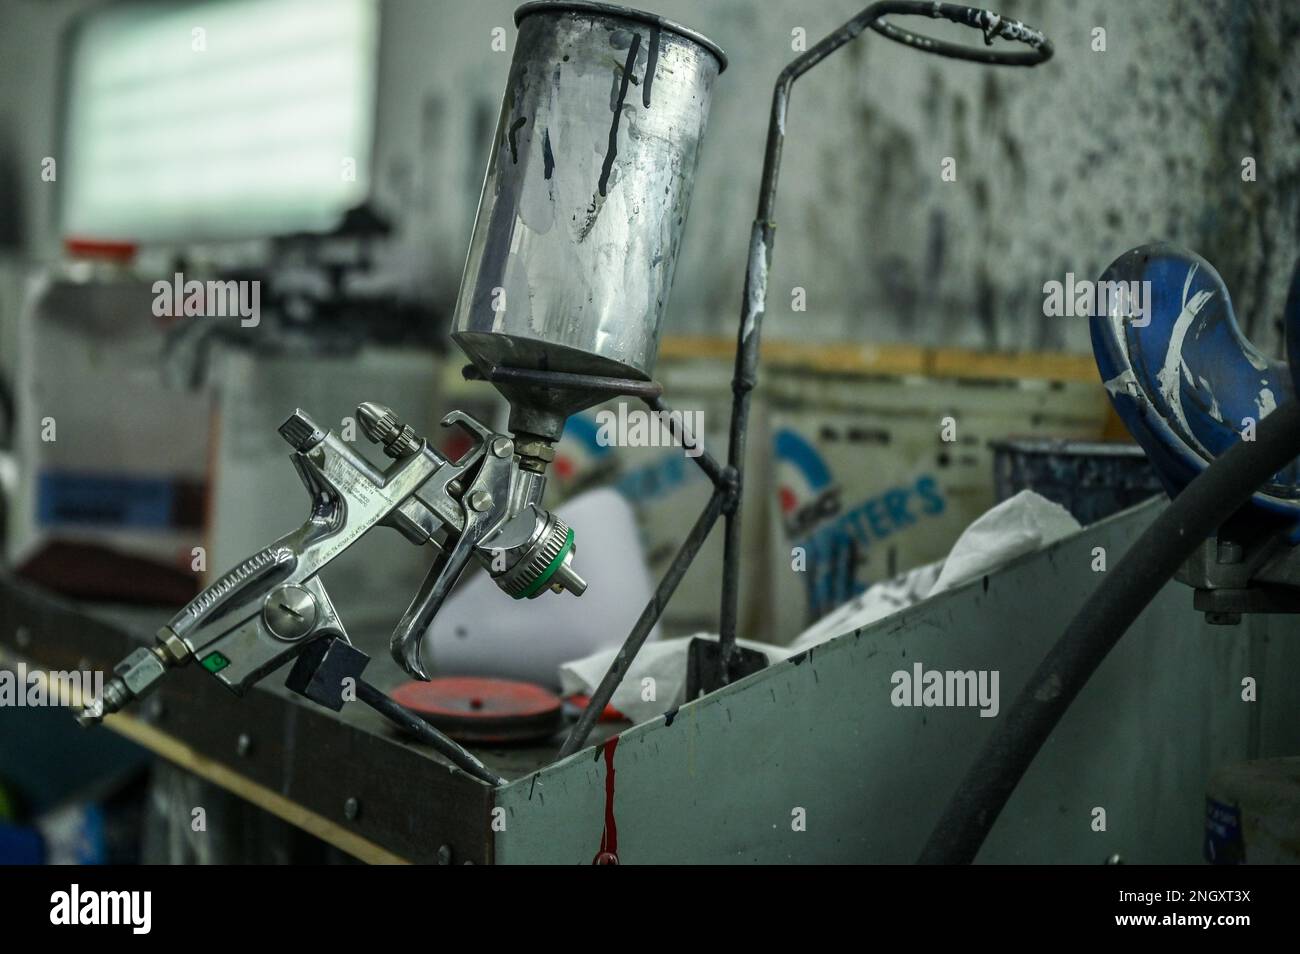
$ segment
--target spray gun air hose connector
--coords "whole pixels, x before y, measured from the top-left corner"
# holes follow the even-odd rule
[[[190,658],[188,650],[167,626],[158,632],[158,643],[153,647],[139,646],[114,667],[114,676],[105,682],[102,696],[92,700],[80,710],[76,717],[77,724],[84,728],[99,724],[106,715],[118,712],[130,703],[151,691],[168,669],[182,664]]]

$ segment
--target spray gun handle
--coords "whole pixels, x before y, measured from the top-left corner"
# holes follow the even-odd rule
[[[157,633],[155,646],[137,648],[115,667],[113,676],[105,685],[103,695],[83,708],[76,719],[83,727],[93,725],[151,691],[169,669],[195,660],[237,696],[300,652],[317,638],[328,634],[347,642],[347,634],[321,579],[317,575],[298,582],[282,582],[288,562],[274,563],[275,555],[286,551],[274,544],[240,565],[197,596]],[[258,574],[260,568],[270,568],[270,572]]]

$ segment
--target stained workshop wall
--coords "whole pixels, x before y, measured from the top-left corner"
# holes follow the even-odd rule
[[[1044,29],[1056,44],[1055,59],[1035,70],[986,67],[926,56],[869,33],[795,85],[777,210],[778,238],[770,287],[769,336],[804,339],[864,338],[1010,350],[1089,349],[1084,321],[1042,316],[1042,284],[1070,272],[1093,279],[1124,249],[1158,237],[1187,244],[1208,257],[1223,273],[1247,330],[1265,350],[1275,351],[1286,280],[1300,238],[1300,69],[1300,5],[1286,0],[1005,0],[999,11]],[[490,30],[501,25],[512,40],[514,0],[460,4],[391,0],[386,5],[377,166],[380,194],[394,208],[409,211],[404,265],[410,286],[453,298],[510,55],[490,52]],[[655,0],[644,5],[709,35],[729,53],[731,66],[718,82],[668,322],[670,332],[720,332],[735,326],[773,80],[790,58],[797,28],[811,44],[862,7],[852,0]],[[975,31],[915,18],[907,26],[951,39],[982,43]],[[807,313],[791,312],[791,289],[807,289]],[[956,182],[939,177],[944,157],[956,159]],[[1242,159],[1255,159],[1256,182],[1242,182]]]
[[[1068,272],[1094,278],[1117,254],[1142,241],[1163,237],[1197,248],[1224,273],[1246,327],[1264,349],[1276,350],[1284,284],[1300,235],[1299,69],[1300,5],[1286,0],[1006,0],[999,11],[1044,29],[1057,45],[1054,61],[1035,70],[980,67],[919,54],[870,33],[796,84],[777,212],[778,242],[771,282],[770,336],[831,341],[849,337],[1014,350],[1089,347],[1082,321],[1042,317],[1042,283]],[[383,0],[382,54],[375,172],[380,203],[400,222],[401,238],[384,263],[407,293],[451,307],[511,53],[491,51],[491,30],[501,26],[512,45],[514,0]],[[706,33],[728,50],[732,65],[718,83],[667,330],[720,333],[734,326],[773,79],[792,52],[794,30],[805,30],[809,45],[860,8],[855,0],[648,0],[644,5]],[[0,210],[13,231],[0,255],[56,256],[51,189],[39,187],[39,160],[57,149],[58,33],[88,2],[0,1]],[[914,18],[909,25],[940,36],[982,42],[973,31]],[[808,312],[791,313],[791,288],[807,289]],[[940,180],[943,158],[956,159],[956,182]],[[1257,181],[1242,182],[1241,161],[1255,159]],[[1094,51],[1097,28],[1105,30],[1105,51]]]

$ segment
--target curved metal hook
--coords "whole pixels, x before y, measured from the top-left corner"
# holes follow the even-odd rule
[[[760,339],[775,232],[774,209],[790,94],[794,81],[870,27],[879,34],[923,52],[992,65],[1033,67],[1052,57],[1054,48],[1043,32],[986,10],[949,3],[914,0],[885,0],[869,7],[784,67],[775,84],[756,217],[752,227],[732,388],[735,399],[730,427],[728,464],[737,475],[737,489],[726,512],[720,639],[725,674],[728,670],[735,641],[738,603],[740,540],[740,512],[750,391],[756,387]],[[882,20],[889,15],[914,15],[946,20],[982,31],[987,50],[925,37]],[[990,47],[995,37],[1029,46],[1028,51],[1009,51]]]

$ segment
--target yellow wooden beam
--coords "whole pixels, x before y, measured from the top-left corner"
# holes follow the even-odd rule
[[[934,348],[903,344],[807,343],[784,340],[769,340],[762,343],[761,360],[768,366],[844,374],[879,375],[919,375],[943,378],[983,380],[1045,380],[1099,382],[1096,366],[1091,355],[1051,352],[988,352],[951,348]],[[721,336],[667,336],[662,340],[659,355],[662,360],[718,359],[733,360],[735,340]]]
[[[203,755],[181,741],[133,717],[120,713],[106,716],[104,723],[107,727],[173,763],[229,791],[362,861],[373,864],[408,864],[407,860],[352,832],[335,822],[305,808],[296,802],[241,775],[221,763]]]
[[[927,372],[933,376],[974,379],[991,379],[1075,381],[1102,385],[1093,356],[1053,352],[1020,352],[1012,353],[986,352],[958,349],[930,349],[929,354],[930,366]]]

